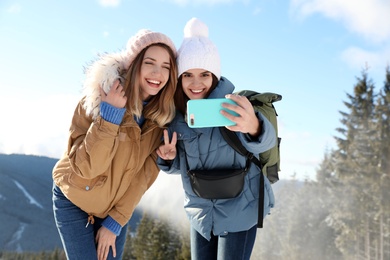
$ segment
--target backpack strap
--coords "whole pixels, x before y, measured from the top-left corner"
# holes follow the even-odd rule
[[[264,205],[264,175],[262,172],[262,165],[260,161],[250,152],[243,146],[237,135],[233,132],[224,127],[219,127],[221,133],[226,142],[237,152],[242,155],[249,159],[252,162],[258,166],[260,170],[260,177],[259,196],[258,219],[257,227],[262,229],[263,225]]]

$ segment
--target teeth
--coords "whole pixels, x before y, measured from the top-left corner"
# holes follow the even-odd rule
[[[204,90],[190,90],[194,93],[200,93]]]
[[[160,84],[161,82],[160,81],[152,80],[148,80],[149,83],[156,84]]]

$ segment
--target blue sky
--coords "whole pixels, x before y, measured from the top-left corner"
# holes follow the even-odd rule
[[[217,46],[221,55],[222,74],[234,83],[237,90],[251,89],[263,92],[275,92],[283,95],[283,100],[275,105],[279,114],[280,134],[282,138],[282,178],[290,178],[295,172],[298,178],[312,178],[326,150],[335,147],[334,136],[339,125],[340,110],[345,111],[346,93],[352,93],[353,87],[363,68],[368,65],[368,73],[379,90],[383,85],[386,67],[390,61],[390,0],[384,0],[227,0],[153,0],[149,1],[123,0],[46,1],[38,0],[2,0],[0,4],[0,109],[1,117],[0,140],[0,153],[25,153],[59,158],[66,147],[68,128],[77,101],[81,98],[82,82],[84,78],[83,69],[98,53],[119,51],[124,48],[128,39],[140,29],[145,28],[162,32],[171,37],[178,48],[181,44],[184,25],[191,17],[197,17],[208,25],[210,38]]]

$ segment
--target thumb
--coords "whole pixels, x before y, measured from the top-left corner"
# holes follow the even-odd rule
[[[95,243],[98,244],[99,240],[99,231],[100,231],[99,229],[95,237]]]

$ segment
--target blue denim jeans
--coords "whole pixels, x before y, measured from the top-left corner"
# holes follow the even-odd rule
[[[246,231],[236,232],[221,236],[214,236],[212,233],[210,241],[206,239],[194,229],[191,227],[191,259],[194,260],[249,260],[253,249],[257,231],[257,227],[256,225],[250,229]]]
[[[101,226],[101,224],[104,219],[94,217],[94,224],[90,224],[86,227],[88,216],[88,214],[80,209],[66,198],[58,187],[54,185],[53,188],[53,208],[54,216],[57,227],[67,258],[71,260],[97,260],[97,249],[95,241],[95,237],[97,232]],[[117,236],[115,244],[116,248],[116,258],[113,257],[113,253],[111,248],[107,259],[108,259],[121,259],[123,253],[127,230],[127,225],[125,225],[122,230],[119,236]]]

